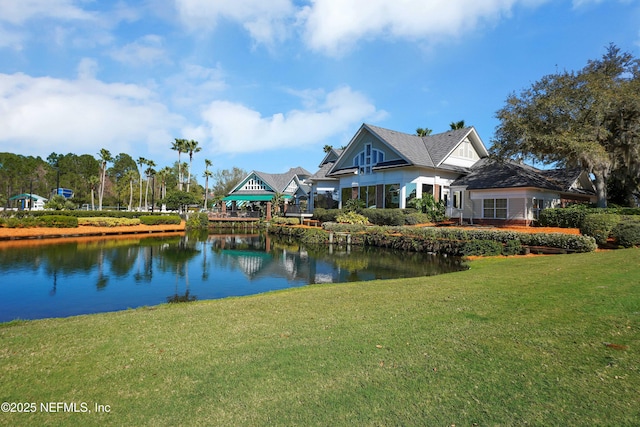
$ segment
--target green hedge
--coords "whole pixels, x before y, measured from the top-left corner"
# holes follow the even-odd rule
[[[162,215],[164,216],[156,215],[147,215],[145,216],[140,216],[139,218],[141,223],[145,225],[154,225],[175,224],[181,224],[181,219],[179,215]]]
[[[462,249],[462,254],[466,256],[493,256],[500,255],[503,249],[503,245],[498,242],[491,240],[473,240],[465,243]]]
[[[97,217],[124,218],[138,218],[142,216],[173,216],[176,214],[141,212],[117,211],[87,211],[83,210],[55,211],[48,210],[38,211],[27,211],[4,211],[0,212],[0,216],[5,218],[9,217],[22,218],[34,217],[34,218],[51,215],[61,215],[80,218]]]
[[[613,229],[611,234],[612,234],[618,244],[624,247],[640,246],[640,217],[636,216],[624,216]]]
[[[554,248],[574,252],[589,252],[598,248],[593,237],[556,233],[521,233],[510,231],[486,230],[471,230],[448,228],[422,227],[396,227],[355,225],[327,223],[323,225],[324,235],[315,230],[314,241],[320,240],[320,236],[324,236],[324,242],[328,242],[330,233],[334,233],[334,241],[338,243],[344,243],[345,238],[344,234],[350,234],[352,244],[385,247],[402,250],[422,252],[432,252],[458,256],[471,252],[473,246],[477,248],[491,246],[495,248],[499,245],[501,249],[498,253],[509,255],[521,253],[523,246],[537,246]],[[296,237],[303,237],[307,229],[275,226],[269,229],[269,233],[289,235]],[[465,249],[465,244],[475,241],[492,241],[498,244],[474,243]]]
[[[595,238],[597,245],[605,245],[615,226],[619,223],[621,218],[620,215],[614,214],[596,213],[598,214],[590,214],[585,217],[580,228],[580,232],[584,235],[591,236]]]
[[[336,222],[336,217],[344,212],[339,209],[333,209],[315,208],[313,214],[313,218],[322,222]]]
[[[541,211],[537,224],[544,227],[576,228],[581,229],[584,221],[587,216],[591,214],[612,214],[632,216],[640,216],[640,208],[589,208],[581,206],[573,206],[575,207],[563,208],[545,209]]]
[[[81,217],[77,219],[79,225],[87,226],[108,227],[129,226],[133,226],[141,224],[139,218],[124,218],[102,217]]]
[[[45,215],[38,218],[37,222],[39,226],[43,227],[66,228],[74,228],[78,227],[78,218],[70,216],[62,215]]]
[[[398,226],[405,225],[405,215],[401,209],[363,209],[361,213],[363,215],[367,218],[369,222],[373,224],[378,225]]]
[[[299,218],[289,217],[280,217],[274,216],[271,221],[272,224],[281,225],[298,225],[300,224],[300,220]]]

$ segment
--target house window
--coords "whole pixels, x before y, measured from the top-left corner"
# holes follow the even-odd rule
[[[386,184],[385,187],[385,203],[384,208],[399,208],[400,184]]]
[[[463,207],[462,191],[454,191],[453,194],[453,202],[452,204],[454,209],[462,209]]]
[[[372,143],[367,143],[362,151],[356,154],[353,159],[353,166],[357,167],[360,174],[371,174],[373,166],[384,161],[385,155],[383,151],[373,148]]]
[[[544,199],[535,199],[534,197],[533,202],[533,211],[534,219],[539,219],[539,215],[542,210],[543,210],[545,206]]]
[[[507,199],[483,199],[483,218],[492,219],[507,219],[508,205]]]
[[[365,207],[369,208],[372,207],[376,207],[376,186],[364,186],[359,188],[359,199],[365,203]]]

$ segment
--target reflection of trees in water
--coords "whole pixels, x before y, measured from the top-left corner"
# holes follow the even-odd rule
[[[166,271],[175,270],[175,291],[173,295],[167,297],[167,302],[171,303],[178,302],[185,302],[197,300],[197,296],[190,294],[189,283],[189,261],[198,255],[201,251],[195,248],[196,242],[190,240],[188,236],[183,236],[177,244],[167,244],[162,247],[162,264]],[[185,290],[184,294],[179,294],[179,281],[180,277],[185,277]]]

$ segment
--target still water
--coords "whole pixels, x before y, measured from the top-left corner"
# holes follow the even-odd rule
[[[0,323],[16,319],[32,319],[69,316],[121,310],[164,303],[211,299],[254,294],[281,289],[323,283],[332,283],[433,275],[466,269],[460,259],[433,255],[390,251],[376,248],[344,247],[306,248],[294,240],[280,240],[256,234],[199,235],[201,236],[124,237],[97,239],[58,240],[53,244],[32,241],[0,242]]]

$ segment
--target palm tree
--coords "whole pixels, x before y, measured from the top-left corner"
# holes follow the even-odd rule
[[[432,129],[426,128],[417,128],[416,130],[416,134],[421,137],[431,135],[432,131]]]
[[[451,130],[454,130],[461,129],[465,128],[465,121],[463,120],[461,120],[457,122],[451,122],[450,124]]]
[[[133,195],[133,185],[134,181],[138,176],[138,175],[135,171],[131,170],[130,170],[124,175],[125,179],[129,181],[129,186],[130,194],[128,206],[128,211],[132,211]]]
[[[157,175],[159,176],[160,180],[160,198],[163,199],[166,197],[166,186],[167,178],[171,175],[172,171],[169,167],[166,166],[160,170]]]
[[[203,175],[205,178],[205,192],[204,209],[207,209],[208,205],[208,184],[209,178],[213,176],[213,173],[208,168],[212,166],[212,162],[208,159],[205,159],[205,171]]]
[[[150,177],[154,175],[157,172],[153,169],[156,165],[155,162],[151,160],[147,160],[145,164],[149,167],[145,170],[146,177],[145,200],[145,208],[148,209],[148,195],[149,183]]]
[[[201,151],[201,147],[198,146],[200,142],[193,140],[188,140],[185,146],[189,155],[189,160],[190,158],[189,164],[188,175],[187,186],[187,190],[185,191],[189,192],[190,186],[191,171],[193,154],[198,152]]]
[[[113,158],[111,154],[108,150],[103,148],[101,149],[99,154],[101,162],[101,178],[99,196],[99,210],[102,211],[102,205],[104,193],[105,184],[106,180],[106,169],[107,163],[112,162]]]
[[[181,153],[189,152],[186,147],[188,140],[184,139],[175,138],[175,142],[172,143],[171,149],[178,152],[178,189],[182,192],[183,180],[182,171],[181,164],[182,166],[181,159]]]
[[[333,146],[331,145],[326,144],[325,146],[324,144],[323,150],[325,153],[329,153],[333,148]]]
[[[139,157],[137,161],[137,163],[139,166],[138,174],[139,176],[139,211],[142,211],[142,184],[143,180],[142,178],[143,166],[147,164],[147,159],[143,157]]]
[[[94,192],[96,188],[96,187],[100,182],[100,177],[96,176],[90,176],[88,180],[89,185],[91,190],[91,209],[95,211]]]

